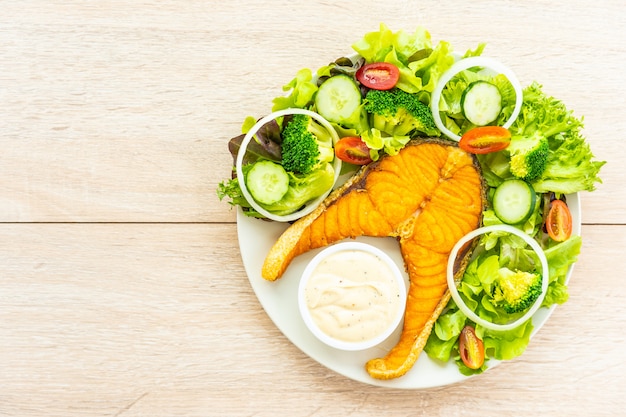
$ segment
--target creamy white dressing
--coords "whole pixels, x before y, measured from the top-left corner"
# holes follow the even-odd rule
[[[374,254],[361,250],[349,250],[332,254],[318,264],[314,269],[305,290],[305,301],[313,320],[320,330],[333,338],[348,342],[360,342],[372,339],[386,330],[393,322],[397,315],[403,297],[393,271],[384,261]]]

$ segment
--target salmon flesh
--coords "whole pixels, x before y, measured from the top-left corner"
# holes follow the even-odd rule
[[[364,167],[345,184],[331,193],[315,211],[297,221],[283,233],[268,253],[262,269],[262,276],[268,280],[277,280],[295,257],[309,250],[326,246],[343,239],[361,236],[382,237],[396,237],[409,279],[407,304],[400,340],[384,357],[372,359],[365,364],[368,372],[373,378],[390,379],[404,375],[413,365],[422,351],[435,322],[450,298],[447,283],[446,269],[449,255],[458,240],[480,226],[485,202],[485,187],[479,166],[474,156],[460,149],[456,143],[437,139],[412,139],[397,155],[387,155]]]

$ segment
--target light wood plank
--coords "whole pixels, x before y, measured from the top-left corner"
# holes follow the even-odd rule
[[[623,183],[626,88],[624,74],[626,10],[620,0],[492,2],[459,0],[385,3],[363,0],[290,2],[285,0],[251,1],[62,1],[3,1],[0,21],[0,299],[0,416],[375,416],[382,415],[447,416],[524,415],[615,416],[626,410],[626,369],[622,356],[626,318],[622,280],[626,195]],[[270,110],[272,100],[301,67],[314,69],[350,51],[350,44],[382,22],[395,30],[424,25],[435,40],[446,39],[460,52],[487,41],[486,53],[512,66],[524,85],[536,80],[586,121],[585,133],[598,159],[607,160],[597,192],[582,194],[584,248],[570,285],[570,301],[557,309],[523,356],[464,383],[421,391],[386,390],[354,382],[325,369],[301,352],[279,332],[262,309],[247,280],[238,249],[234,211],[215,197],[216,185],[230,175],[231,159],[226,146],[247,115],[262,116]]]
[[[0,284],[0,354],[3,364],[0,374],[0,415],[36,416],[109,415],[285,416],[326,415],[461,415],[536,415],[603,416],[616,415],[624,409],[625,367],[621,357],[625,338],[618,330],[626,325],[621,267],[615,268],[626,239],[621,227],[584,227],[584,249],[571,282],[569,302],[558,308],[521,358],[501,365],[465,383],[422,391],[386,390],[354,382],[325,369],[299,351],[278,331],[261,308],[247,280],[238,253],[234,225],[3,225],[0,249],[4,259]]]
[[[107,1],[92,5],[70,0],[59,6],[35,0],[4,4],[0,22],[0,88],[3,104],[0,108],[0,144],[3,150],[0,183],[0,219],[7,221],[234,221],[234,214],[215,195],[216,184],[229,177],[231,160],[226,147],[227,139],[239,133],[241,123],[247,115],[260,117],[270,111],[272,97],[282,94],[281,87],[301,68],[317,68],[350,51],[350,45],[383,21],[395,30],[412,30],[418,23],[427,27],[435,40],[446,39],[460,52],[487,41],[486,53],[512,66],[524,84],[537,80],[586,119],[586,133],[599,159],[610,161],[602,175],[606,182],[585,200],[585,221],[592,223],[621,223],[626,201],[621,167],[626,163],[622,138],[626,123],[621,114],[626,95],[622,72],[624,56],[624,11],[620,1],[549,3],[534,1],[519,4],[484,2],[448,2],[444,5],[402,3],[371,15],[363,11],[379,8],[375,2],[308,2],[295,8],[287,2],[184,2],[134,3]],[[478,24],[491,14],[490,25]],[[459,26],[458,16],[466,16],[468,20]]]

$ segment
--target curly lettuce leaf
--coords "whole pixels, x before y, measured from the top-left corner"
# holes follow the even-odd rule
[[[547,259],[550,271],[550,283],[544,300],[542,306],[547,307],[556,304],[563,304],[568,300],[569,296],[566,285],[567,275],[571,266],[577,261],[582,245],[582,237],[575,235],[567,240],[545,250],[545,254]]]
[[[380,130],[372,128],[363,132],[361,137],[370,150],[370,156],[373,161],[380,159],[380,152],[383,152],[389,155],[396,155],[406,144],[410,140],[410,136],[383,136]]]
[[[545,171],[531,184],[537,193],[552,192],[564,194],[595,190],[595,183],[602,183],[599,176],[600,170],[607,161],[597,161],[582,133],[583,119],[577,117],[559,100],[545,93],[540,84],[535,82],[523,89],[524,98],[520,114],[510,128],[512,135],[519,136],[538,134],[546,138],[549,144],[549,151]],[[511,177],[508,153],[505,151],[478,157],[489,186],[495,187],[504,180]]]
[[[534,189],[538,192],[546,192],[551,191],[566,194],[582,191],[592,191],[596,189],[595,183],[602,183],[599,173],[606,161],[597,161],[584,137],[577,130],[561,135],[556,135],[550,142],[550,147],[546,169],[538,179],[532,183]]]
[[[582,130],[584,126],[583,119],[576,117],[572,111],[568,109],[562,101],[545,93],[540,84],[535,82],[524,89],[524,102],[519,116],[511,127],[512,133],[522,135],[538,132],[548,139],[550,148],[548,156],[547,167],[539,179],[533,182],[533,186],[537,192],[553,192],[566,194],[582,191],[593,191],[595,182],[602,182],[598,176],[600,168],[604,165],[605,161],[594,161],[594,157],[586,140],[582,134]]]
[[[247,201],[243,195],[237,178],[234,178],[229,180],[225,180],[218,184],[217,193],[218,198],[222,201],[225,197],[230,199],[229,203],[233,206],[240,206],[246,208],[251,208],[250,204]]]
[[[498,268],[503,265],[512,268],[531,269],[537,261],[533,252],[526,248],[524,243],[515,236],[510,236],[497,233],[491,233],[483,237],[480,243],[488,248],[474,259],[467,267],[458,288],[459,292],[467,301],[467,305],[481,317],[492,322],[502,322],[504,319],[502,310],[494,305],[489,294],[492,290],[492,282]],[[478,370],[469,369],[463,364],[458,351],[458,339],[461,329],[467,324],[474,325],[458,308],[452,299],[435,324],[424,349],[431,358],[445,362],[453,359],[462,374],[469,375],[483,372],[487,368],[486,364]],[[549,285],[542,307],[549,307],[555,304],[562,304],[569,298],[566,283],[567,274],[572,264],[576,262],[582,243],[580,236],[573,236],[568,240],[545,250],[549,268]],[[486,359],[509,360],[522,354],[527,347],[534,328],[531,319],[516,328],[506,331],[495,331],[476,325],[476,333],[484,342]]]
[[[402,30],[395,33],[391,30],[383,23],[381,23],[378,31],[368,32],[363,38],[352,45],[353,49],[369,62],[382,62],[391,50],[395,50],[402,61],[407,62],[409,58],[418,51],[424,49],[431,48],[432,44],[429,32],[424,27],[418,27],[413,34],[408,34]]]
[[[216,192],[219,199],[222,200],[226,198],[228,203],[233,207],[239,206],[244,214],[249,217],[261,218],[264,217],[253,208],[242,193],[238,177],[237,179],[233,172],[233,178],[229,180],[225,180],[218,184]],[[243,165],[242,169],[245,176],[253,164]]]
[[[445,313],[441,315],[435,324],[424,349],[428,356],[446,363],[453,353],[454,348],[458,349],[458,338],[462,330],[466,323],[467,319],[461,311],[452,307]],[[452,305],[455,302],[451,301]]]
[[[425,96],[419,98],[425,102],[429,102],[429,93],[433,91],[440,76],[453,64],[455,60],[450,43],[442,41],[433,47],[430,33],[422,27],[418,27],[414,33],[407,33],[403,31],[393,32],[385,25],[381,23],[379,31],[367,33],[362,39],[352,45],[353,49],[369,62],[388,62],[397,66],[400,72],[400,76],[397,87],[411,93],[421,93]]]
[[[307,68],[305,68],[298,71],[294,79],[282,87],[284,92],[290,91],[290,94],[286,96],[280,96],[273,99],[273,104],[272,111],[276,111],[288,108],[309,108],[313,103],[314,96],[318,89],[317,84],[313,80],[313,74],[311,70]]]
[[[420,80],[420,89],[432,93],[441,76],[446,71],[454,64],[455,60],[451,44],[445,41],[440,41],[429,56],[423,59],[411,62],[407,64],[416,79]]]
[[[530,320],[511,330],[505,331],[494,331],[482,328],[481,326],[477,326],[476,331],[477,335],[482,338],[487,355],[491,358],[499,360],[509,360],[519,356],[524,353],[530,340],[533,328],[532,320]]]

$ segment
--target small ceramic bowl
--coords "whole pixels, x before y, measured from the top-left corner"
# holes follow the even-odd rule
[[[385,341],[399,326],[403,318],[406,304],[407,286],[405,279],[398,266],[385,252],[371,245],[355,241],[339,242],[328,247],[317,254],[306,267],[300,282],[298,293],[298,302],[301,315],[308,329],[322,342],[331,347],[342,350],[353,351],[368,349]]]
[[[256,133],[266,124],[277,118],[288,115],[299,114],[304,114],[313,118],[331,134],[334,144],[339,140],[338,134],[330,123],[317,113],[303,109],[293,108],[274,112],[260,119],[246,134],[238,152],[235,166],[238,178],[243,179],[244,177],[242,166],[245,153],[248,146]],[[335,172],[333,185],[324,193],[315,199],[310,201],[301,209],[293,213],[286,215],[278,215],[268,211],[258,204],[252,196],[247,188],[244,180],[239,181],[240,188],[245,198],[255,210],[267,218],[275,221],[284,222],[288,222],[293,221],[310,213],[326,198],[336,184],[340,174],[342,163],[340,159],[335,157],[333,163],[333,168]]]

